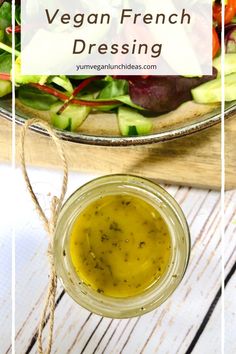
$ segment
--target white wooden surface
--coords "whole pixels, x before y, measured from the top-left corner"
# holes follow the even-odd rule
[[[183,208],[190,226],[192,241],[192,252],[189,267],[181,284],[169,300],[156,310],[142,317],[128,320],[112,320],[94,315],[79,306],[65,294],[60,300],[56,309],[53,353],[64,354],[68,353],[77,354],[83,353],[128,354],[142,353],[149,354],[165,354],[186,353],[193,340],[195,344],[192,353],[197,354],[221,354],[221,300],[219,300],[209,320],[204,319],[220,287],[221,275],[220,201],[220,193],[207,190],[200,190],[182,187],[166,186],[168,190],[177,200]],[[16,354],[26,353],[29,347],[33,346],[29,353],[37,353],[36,346],[32,345],[43,304],[45,290],[47,285],[48,265],[46,253],[47,245],[47,236],[27,194],[21,173],[17,170],[17,191],[15,202],[17,206],[16,231]],[[7,187],[10,170],[5,166],[1,166],[1,217],[0,250],[1,254],[0,263],[1,280],[0,293],[0,354],[10,353],[10,337],[11,313],[10,282],[11,273],[10,262],[11,245],[10,234],[11,218]],[[236,192],[227,192],[225,209],[226,213],[226,246],[225,250],[226,276],[230,271],[236,260],[235,250],[236,246]],[[30,168],[30,176],[43,206],[48,209],[49,191],[53,194],[59,191],[61,174],[57,171],[35,169]],[[235,277],[232,277],[226,288],[225,299],[226,321],[226,354],[236,353],[235,338],[236,316]],[[70,173],[68,195],[82,184],[95,176],[78,173]],[[205,325],[199,339],[196,335],[204,320]],[[58,296],[63,292],[59,286]]]
[[[0,354],[4,353],[10,348],[11,344],[11,243],[12,229],[11,227],[12,223],[11,202],[9,195],[10,194],[9,187],[10,178],[11,174],[11,170],[10,166],[0,166],[0,234]]]

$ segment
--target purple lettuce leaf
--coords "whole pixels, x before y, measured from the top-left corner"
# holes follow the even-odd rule
[[[236,24],[229,24],[225,29],[225,49],[226,53],[236,53]]]
[[[216,78],[217,72],[214,68],[213,75],[207,76],[188,78],[180,76],[151,76],[145,79],[141,77],[129,77],[129,92],[131,99],[135,104],[140,106],[149,112],[160,114],[169,112],[175,109],[183,103],[192,99],[191,90],[201,84]]]

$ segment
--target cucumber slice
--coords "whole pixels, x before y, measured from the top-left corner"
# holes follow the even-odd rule
[[[124,136],[145,135],[150,133],[152,129],[153,124],[150,118],[146,118],[136,111],[126,107],[119,107],[118,112],[118,123],[121,134]]]
[[[234,74],[228,75],[225,78],[225,101],[228,102],[236,100],[236,73],[232,73]]]
[[[63,76],[56,76],[51,79],[50,82],[52,82],[65,89],[68,93],[72,93],[73,91],[73,87],[70,81],[67,76],[61,75]]]
[[[57,128],[61,130],[69,130],[70,132],[71,126],[71,118],[67,115],[63,114],[59,115],[55,113],[60,109],[61,105],[62,104],[56,104],[52,106],[50,114],[51,118],[52,125]]]
[[[236,73],[236,53],[227,53],[229,54],[225,54],[225,62],[224,75],[228,75],[232,73]],[[218,76],[221,76],[222,73],[221,68],[221,55],[213,60],[213,67],[215,67],[216,68],[218,72]]]
[[[214,103],[221,102],[221,97],[222,93],[221,86],[221,78],[217,78],[217,79],[210,81],[199,86],[195,88],[191,91],[194,101],[198,103]],[[236,73],[228,75],[225,76],[225,101],[232,101],[236,100]]]
[[[59,103],[55,103],[51,108],[50,113],[52,124],[56,127],[62,130],[65,130],[76,131],[83,122],[87,117],[91,110],[91,108],[89,107],[74,105],[70,105],[66,108],[62,114],[58,115],[57,113],[63,104]]]
[[[0,97],[2,97],[12,92],[12,85],[10,81],[0,80]]]

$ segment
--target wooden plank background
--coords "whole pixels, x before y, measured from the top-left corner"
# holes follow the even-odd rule
[[[109,173],[131,173],[157,180],[158,182],[169,183],[215,189],[219,189],[221,184],[221,126],[217,125],[198,133],[169,142],[146,146],[121,148],[96,147],[66,142],[64,143],[70,169],[78,171]],[[29,164],[35,166],[39,166],[51,168],[56,168],[60,166],[60,162],[56,156],[55,147],[50,139],[33,132],[29,132],[27,140],[27,154]],[[226,132],[225,136],[226,146],[226,153],[225,157],[226,163],[226,189],[236,188],[236,181],[235,177],[236,171],[236,117],[232,117],[225,122]],[[11,137],[11,124],[5,120],[0,119],[0,160],[8,162],[11,158],[11,151],[10,147]],[[20,127],[16,126],[16,141],[19,142],[19,135]]]
[[[190,352],[197,354],[221,354],[220,347],[221,324],[219,318],[221,307],[219,299],[210,321],[204,319],[221,287],[221,247],[220,224],[220,193],[207,190],[200,190],[184,187],[165,186],[169,192],[177,199],[184,211],[190,226],[192,241],[192,250],[190,262],[187,272],[181,284],[169,300],[156,310],[139,318],[124,320],[112,320],[92,314],[79,306],[59,287],[55,321],[55,336],[52,353],[95,354],[133,354],[137,353],[152,354],[189,354],[191,345],[196,343]],[[16,224],[17,231],[16,244],[17,281],[16,288],[16,353],[36,353],[35,336],[43,304],[48,278],[48,263],[46,255],[47,243],[47,237],[36,214],[26,191],[21,172],[17,170],[17,191],[16,200],[20,201]],[[231,191],[226,194],[225,212],[226,236],[227,241],[225,250],[226,276],[230,272],[236,260],[235,252],[236,244],[235,234],[236,204],[236,192]],[[48,211],[49,191],[54,194],[59,190],[61,174],[56,171],[30,168],[29,174],[44,208]],[[68,194],[94,176],[70,172]],[[227,288],[226,307],[232,317],[234,298],[231,293],[233,286]],[[232,354],[231,348],[234,343],[233,331],[228,338],[228,354]],[[0,321],[2,326],[4,319],[1,315],[4,310],[0,307]],[[5,345],[6,350],[1,353],[10,353],[10,347]],[[204,327],[200,337],[198,332],[203,323]]]
[[[180,187],[167,185],[167,189],[177,200],[183,208],[190,226],[192,241],[192,252],[189,268],[181,285],[169,300],[158,309],[142,317],[128,320],[113,320],[99,317],[90,313],[77,305],[59,287],[56,313],[55,340],[52,353],[93,354],[132,354],[137,353],[152,354],[156,353],[161,354],[220,354],[221,334],[221,305],[219,292],[221,276],[220,197],[219,192],[208,190],[199,190],[189,187]],[[79,145],[65,143],[71,169],[92,171],[96,168],[98,173],[104,168],[111,172],[122,172],[117,168],[123,168],[123,171],[135,173],[160,180],[167,180],[172,183],[188,184],[190,175],[193,185],[218,188],[217,176],[220,172],[220,156],[219,151],[220,127],[218,126],[192,136],[168,143],[147,147],[115,149],[91,147]],[[35,336],[43,304],[47,283],[48,262],[46,257],[47,237],[36,215],[26,191],[19,169],[16,176],[17,184],[15,200],[17,209],[16,224],[16,261],[17,267],[16,280],[16,353],[36,353]],[[236,191],[230,191],[226,193],[225,214],[226,243],[225,252],[225,272],[228,277],[225,302],[226,320],[226,354],[236,353],[233,326],[235,322],[235,278],[234,274],[236,259]],[[3,330],[0,339],[0,354],[11,353],[11,305],[10,270],[6,271],[6,262],[9,268],[10,242],[0,242],[0,253],[4,252],[7,262],[3,261],[5,285],[4,298],[0,298],[0,326]],[[28,158],[31,165],[38,165],[37,157],[41,156],[44,166],[57,167],[58,163],[55,154],[55,149],[50,140],[31,132],[28,138]],[[48,196],[46,192],[58,191],[60,182],[58,170],[33,169],[29,172],[44,207],[48,208]],[[235,120],[231,119],[226,122],[226,167],[228,188],[235,187],[236,180],[235,173],[235,153],[236,133]],[[7,122],[0,119],[0,161],[9,161],[11,154],[11,125]],[[70,172],[69,194],[80,185],[94,177],[85,173]],[[1,194],[5,210],[8,193],[7,184],[2,184]],[[166,165],[167,157],[169,162],[165,178],[159,170]],[[8,232],[9,225],[5,225],[4,233]],[[124,160],[123,165],[117,165],[118,161]],[[8,202],[8,212],[11,213],[11,206]],[[173,146],[178,146],[178,156]],[[140,168],[141,162],[145,168],[144,172]],[[9,182],[9,174],[4,177]],[[17,127],[17,138],[20,131]],[[74,165],[76,156],[78,163]]]

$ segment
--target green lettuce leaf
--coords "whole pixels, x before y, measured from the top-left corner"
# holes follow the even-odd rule
[[[51,106],[57,102],[58,100],[57,98],[49,94],[43,92],[35,88],[28,85],[23,85],[25,86],[20,86],[18,90],[18,98],[20,102],[27,106],[38,110],[45,111],[50,110]]]

